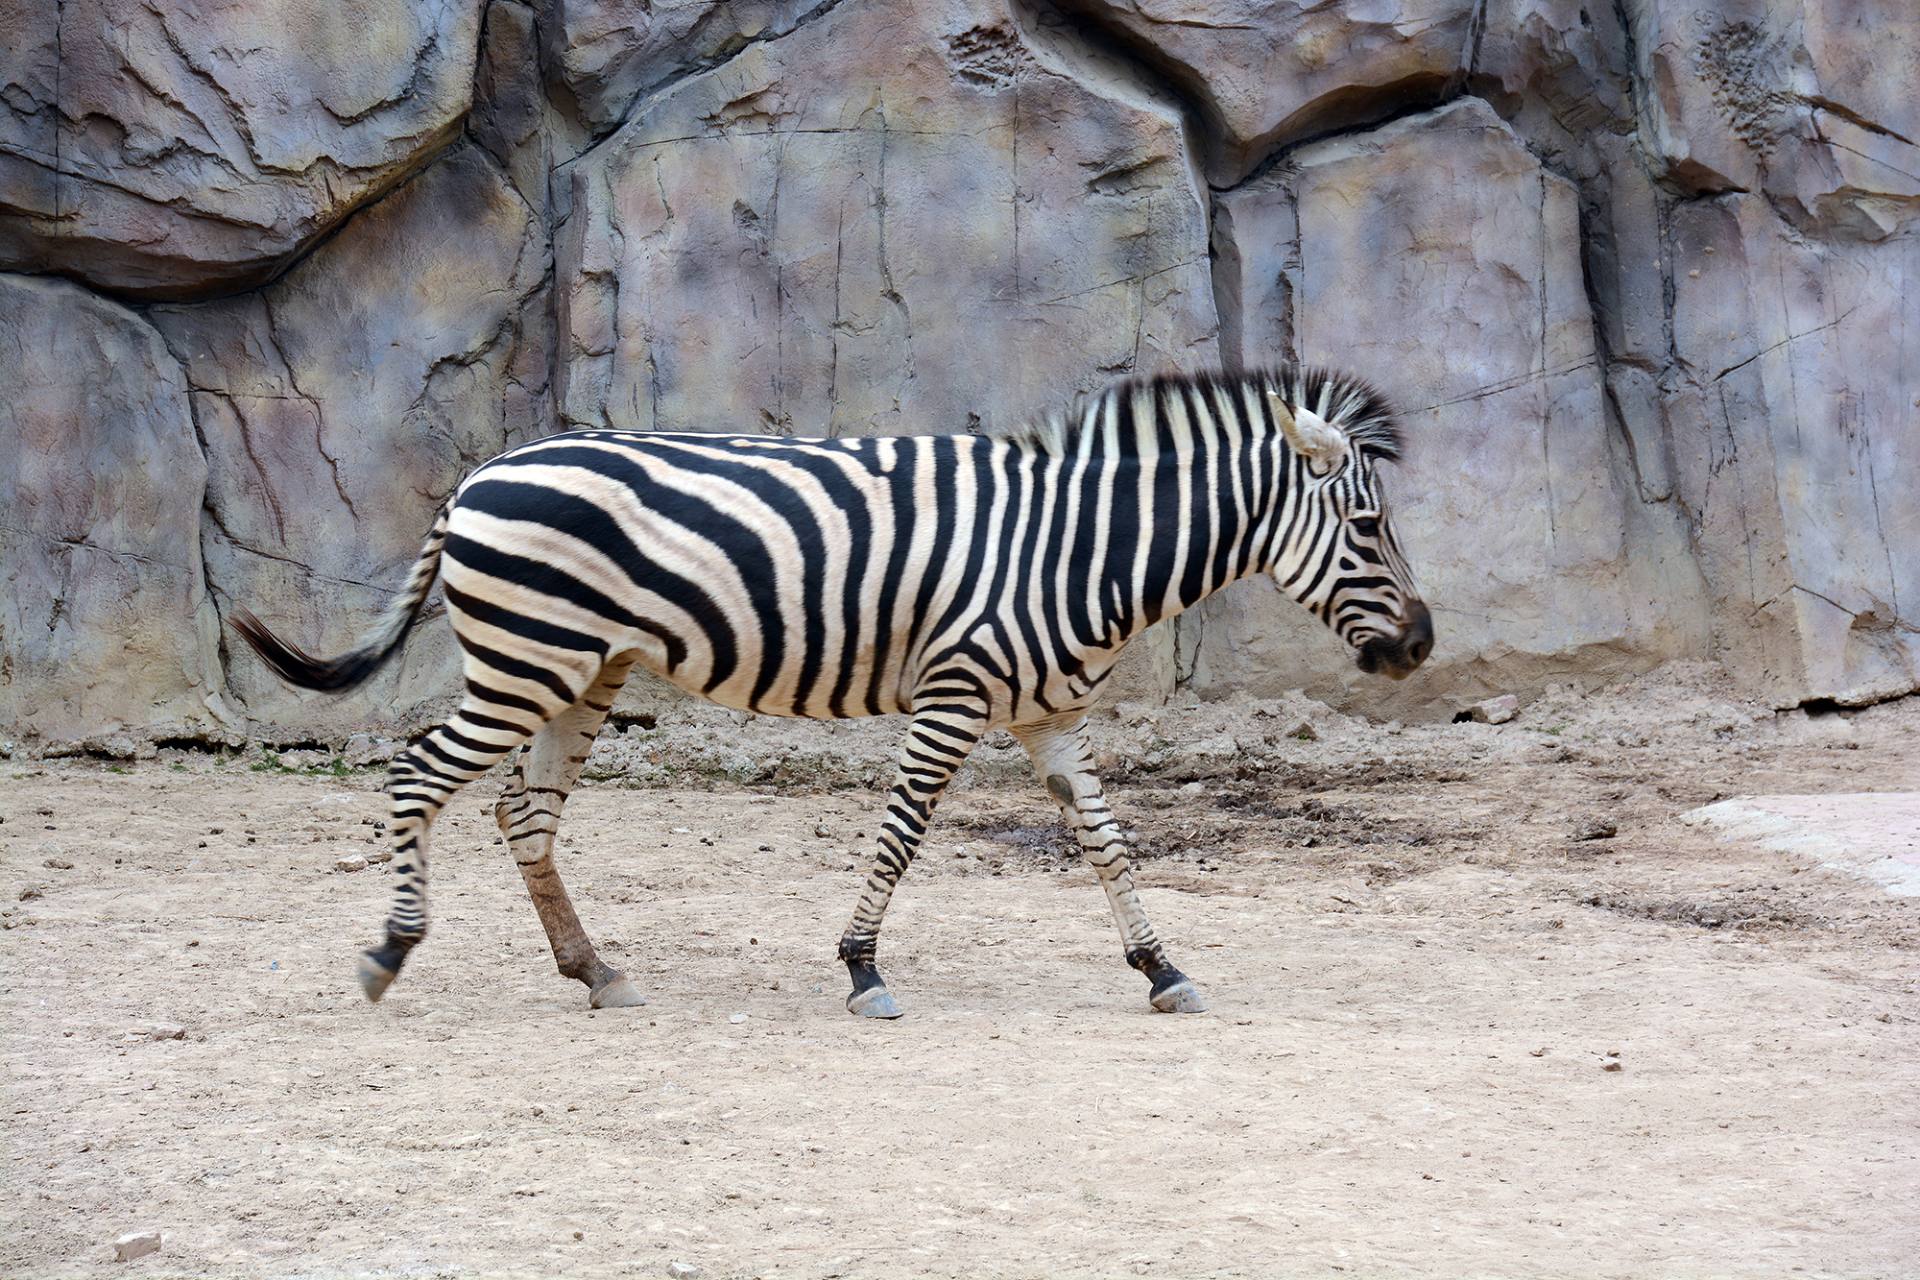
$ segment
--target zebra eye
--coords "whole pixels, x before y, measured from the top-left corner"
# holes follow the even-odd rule
[[[1350,526],[1355,534],[1361,537],[1369,539],[1378,538],[1380,531],[1380,525],[1378,519],[1373,517],[1361,517],[1351,521]]]

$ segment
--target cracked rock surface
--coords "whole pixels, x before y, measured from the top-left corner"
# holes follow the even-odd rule
[[[455,693],[450,636],[431,619],[371,687],[337,700],[293,693],[220,638],[223,612],[243,602],[309,649],[340,651],[368,625],[405,574],[437,505],[466,470],[511,442],[575,426],[840,434],[995,430],[1122,375],[1292,359],[1339,364],[1375,381],[1405,413],[1410,456],[1391,479],[1400,526],[1440,625],[1435,659],[1404,685],[1362,679],[1325,631],[1263,581],[1241,584],[1139,642],[1115,680],[1114,701],[1308,692],[1347,708],[1408,719],[1445,717],[1489,696],[1606,680],[1675,659],[1711,659],[1774,704],[1875,701],[1920,688],[1920,28],[1910,0],[756,0],[651,4],[627,0],[365,0],[351,20],[279,0],[68,0],[27,7],[0,42],[0,387],[0,428],[21,464],[1,478],[0,739],[253,735],[282,743],[423,726]]]
[[[434,511],[466,472],[505,447],[538,433],[546,372],[541,305],[543,237],[536,219],[479,150],[467,149],[381,203],[271,287],[219,303],[155,308],[152,318],[181,362],[208,458],[204,540],[207,575],[219,607],[241,602],[296,634],[343,646],[378,612],[413,562]],[[382,706],[421,706],[444,696],[458,681],[447,628],[433,625],[367,688],[341,699],[316,698],[289,689],[254,662],[236,661],[229,670],[232,687],[253,717],[343,735],[382,717]]]
[[[559,249],[559,286],[568,295],[559,408],[569,425],[648,429],[763,430],[802,435],[897,434],[1012,426],[1042,406],[1123,373],[1212,363],[1215,320],[1208,271],[1205,194],[1195,188],[1177,115],[1112,85],[1084,84],[1034,54],[994,3],[917,6],[844,4],[791,37],[753,46],[724,66],[687,81],[569,169],[573,216]]]
[[[215,615],[209,601],[199,548],[201,504],[208,472],[194,433],[184,377],[154,330],[132,312],[65,282],[0,276],[0,358],[6,390],[0,401],[0,554],[5,586],[0,612],[0,723],[6,731],[73,741],[131,730],[184,735],[209,730],[222,718]]]
[[[372,0],[344,12],[295,0],[171,0],[165,5],[119,0],[35,0],[10,9],[0,71],[0,267],[61,270],[113,292],[150,297],[189,297],[257,282],[458,135],[470,98],[481,0]]]

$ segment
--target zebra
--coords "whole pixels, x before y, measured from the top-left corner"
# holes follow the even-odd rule
[[[232,624],[271,669],[301,688],[340,692],[364,681],[400,648],[438,577],[464,664],[465,690],[455,714],[399,752],[389,768],[394,895],[383,942],[362,955],[360,985],[377,1002],[425,935],[428,835],[435,818],[459,789],[519,752],[494,817],[519,867],[563,975],[586,984],[595,1009],[645,1003],[635,984],[600,958],[575,913],[552,858],[562,807],[623,684],[635,665],[719,705],[768,715],[831,718],[903,714],[910,718],[864,887],[837,949],[851,976],[850,1012],[889,1019],[902,1012],[875,963],[882,918],[950,780],[985,734],[1005,727],[1023,746],[1108,896],[1127,963],[1147,977],[1153,1011],[1203,1012],[1206,1000],[1169,958],[1138,900],[1124,834],[1095,776],[1086,717],[1126,643],[1237,579],[1266,572],[1346,643],[1361,670],[1402,679],[1432,651],[1433,625],[1393,533],[1377,464],[1400,458],[1402,434],[1388,402],[1364,381],[1322,368],[1282,367],[1125,380],[1008,434],[809,438],[596,429],[556,434],[514,447],[472,471],[438,513],[405,588],[357,649],[320,659],[278,638],[247,610],[234,609]]]

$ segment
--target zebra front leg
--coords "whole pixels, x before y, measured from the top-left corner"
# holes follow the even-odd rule
[[[646,997],[620,972],[602,961],[582,926],[554,864],[552,852],[563,807],[580,774],[595,739],[632,667],[632,657],[611,658],[582,699],[548,723],[522,751],[505,792],[495,807],[495,817],[518,866],[551,945],[559,972],[588,986],[592,1008],[631,1007],[646,1004]]]
[[[938,709],[916,710],[909,728],[879,834],[879,851],[851,920],[839,944],[838,955],[848,966],[853,986],[846,1007],[857,1015],[880,1018],[898,1018],[902,1013],[875,965],[878,936],[893,889],[917,853],[941,794],[984,732],[985,716],[962,704],[944,703]]]
[[[1012,728],[1027,750],[1046,789],[1058,803],[1063,816],[1105,889],[1121,935],[1126,962],[1150,978],[1150,1007],[1159,1012],[1204,1013],[1206,1002],[1190,979],[1168,961],[1141,904],[1132,881],[1125,834],[1113,814],[1095,773],[1083,715],[1076,713],[1071,718]]]
[[[359,981],[368,1000],[379,1001],[398,974],[409,953],[427,932],[426,893],[429,833],[436,817],[461,787],[478,778],[536,734],[547,717],[525,699],[514,699],[513,705],[498,705],[477,696],[471,684],[469,693],[451,719],[418,738],[393,759],[387,776],[391,807],[389,836],[393,847],[394,899],[383,944],[362,954]]]

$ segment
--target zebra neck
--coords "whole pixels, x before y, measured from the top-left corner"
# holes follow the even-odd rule
[[[1178,615],[1234,581],[1272,569],[1283,520],[1291,452],[1285,449],[1263,406],[1234,388],[1193,389],[1182,395],[1136,396],[1113,415],[1123,440],[1130,432],[1133,449],[1114,481],[1115,542],[1123,552],[1128,539],[1118,525],[1124,514],[1142,534],[1130,563],[1125,555],[1108,556],[1109,613],[1121,644],[1157,622]]]

